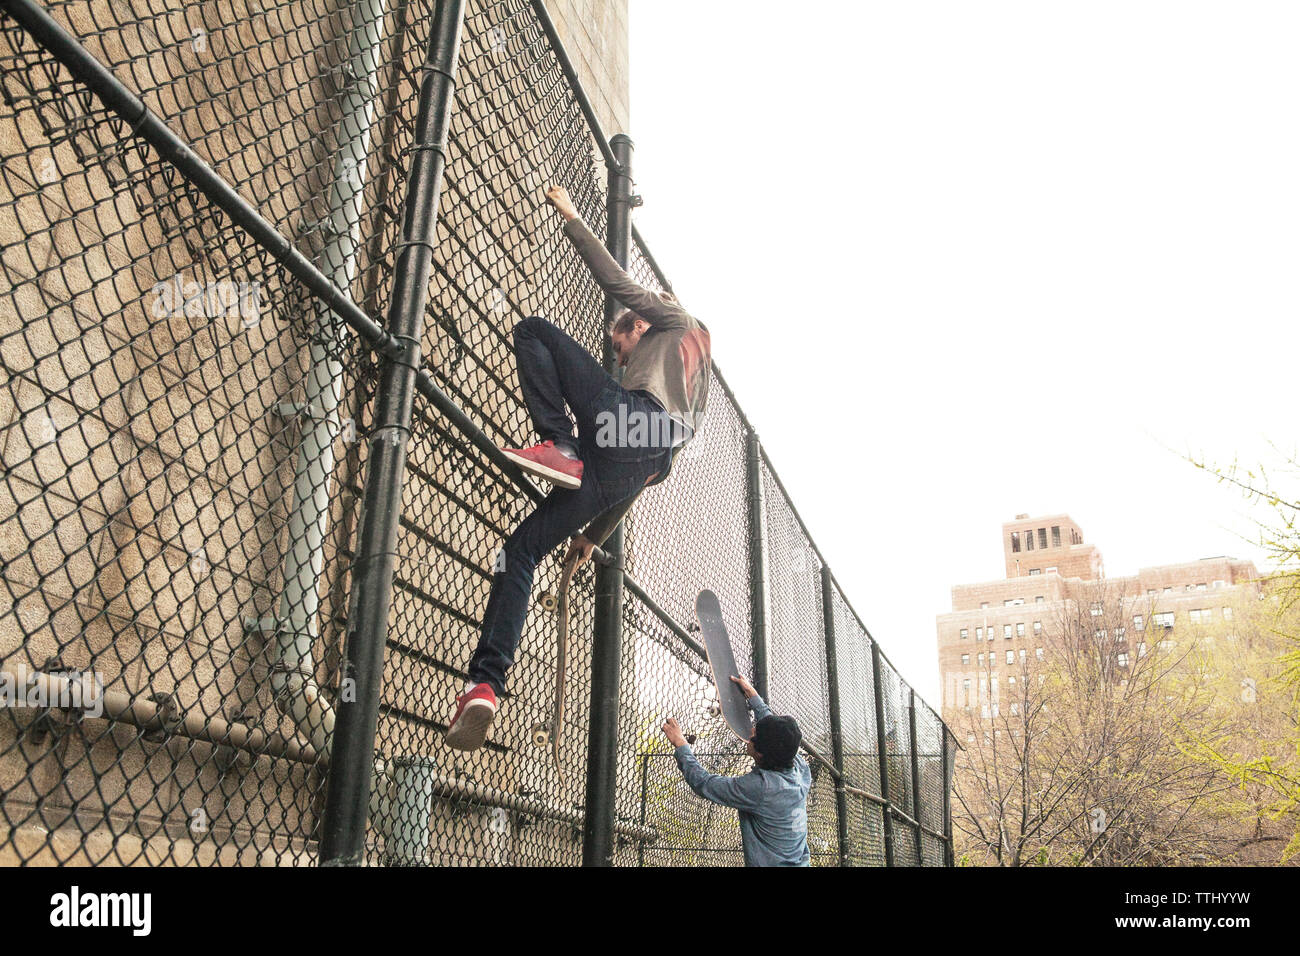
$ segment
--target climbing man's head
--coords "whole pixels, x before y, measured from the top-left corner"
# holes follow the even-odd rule
[[[757,722],[747,750],[762,769],[784,770],[792,766],[803,737],[794,717],[769,715]]]
[[[626,364],[629,355],[642,336],[652,325],[633,310],[624,310],[610,323],[609,332],[620,367]],[[677,299],[670,291],[656,293],[661,300],[668,303],[677,304]]]
[[[610,335],[614,350],[620,367],[626,365],[629,355],[644,333],[651,326],[641,316],[630,310],[626,310],[617,316],[610,326]]]

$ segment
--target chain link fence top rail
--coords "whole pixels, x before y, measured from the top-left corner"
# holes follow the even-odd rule
[[[337,694],[346,692],[342,654],[378,357],[311,287],[211,200],[7,13],[0,20],[0,356],[7,377],[0,398],[0,657],[7,686],[62,706],[0,711],[0,863],[296,864],[314,862]],[[432,0],[234,0],[173,6],[154,0],[72,0],[43,7],[367,317],[381,316],[390,296]],[[417,399],[411,424],[365,856],[371,864],[574,864],[580,862],[594,598],[590,565],[574,576],[562,778],[530,729],[548,718],[555,676],[555,617],[539,606],[530,613],[491,741],[473,755],[446,749],[441,732],[472,653],[500,542],[531,503],[433,403]],[[603,345],[603,295],[540,200],[547,183],[563,183],[596,233],[606,230],[602,147],[536,8],[526,0],[474,0],[464,20],[422,354],[435,383],[499,445],[532,440],[510,349],[512,327],[525,315],[544,315],[598,355]],[[670,714],[682,719],[706,768],[743,773],[749,760],[711,708],[716,698],[706,662],[675,630],[631,594],[624,603],[615,862],[631,865],[741,864],[737,815],[690,795],[657,726]],[[746,419],[715,373],[705,427],[680,455],[670,479],[641,498],[626,524],[626,568],[680,627],[694,620],[694,597],[705,586],[718,592],[741,667],[753,659]],[[847,801],[847,863],[882,864],[885,799],[922,824],[921,841],[896,829],[897,862],[942,864],[953,741],[936,714],[920,703],[910,740],[907,686],[887,667],[888,794],[882,793],[869,637],[837,589],[834,600],[845,762]],[[771,705],[795,716],[818,753],[832,753],[819,556],[766,460],[762,466]],[[815,760],[808,833],[814,864],[838,863],[836,775]],[[660,287],[658,269],[638,241],[628,269],[645,286]],[[558,553],[539,565],[537,591],[555,588]],[[922,797],[912,794],[911,744],[917,745]]]

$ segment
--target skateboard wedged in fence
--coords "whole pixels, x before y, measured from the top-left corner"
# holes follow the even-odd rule
[[[557,615],[556,675],[552,715],[549,722],[536,722],[530,730],[530,738],[536,746],[550,745],[555,768],[560,780],[564,781],[564,772],[560,757],[560,742],[562,734],[565,684],[567,667],[570,617],[569,604],[570,581],[577,566],[577,554],[572,554],[565,558],[555,593],[544,593],[539,600],[542,608]]]
[[[742,740],[749,740],[754,730],[750,712],[744,693],[730,677],[739,675],[733,649],[725,626],[718,596],[712,591],[707,589],[700,592],[696,601],[696,611],[700,624],[700,630],[718,697],[720,712],[732,733]]]

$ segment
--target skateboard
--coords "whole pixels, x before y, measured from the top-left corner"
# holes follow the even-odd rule
[[[550,746],[557,775],[563,782],[564,773],[560,758],[560,742],[562,733],[569,632],[569,585],[577,564],[577,554],[564,560],[556,592],[542,595],[541,604],[544,610],[555,613],[557,617],[557,635],[556,680],[552,715],[550,721],[535,723],[531,729],[531,737],[534,744],[540,747]]]
[[[734,675],[739,675],[732,647],[726,629],[717,595],[707,588],[699,594],[696,601],[696,610],[700,625],[700,630],[718,697],[717,709],[726,722],[729,729],[740,739],[749,740],[753,732],[750,710],[740,687],[729,678]]]

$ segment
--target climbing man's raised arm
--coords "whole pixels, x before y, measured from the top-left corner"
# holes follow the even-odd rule
[[[551,186],[546,193],[547,199],[566,221],[564,230],[604,291],[655,327],[684,327],[691,324],[689,314],[677,304],[638,284],[618,264],[599,240],[578,215],[566,190],[560,186]]]

